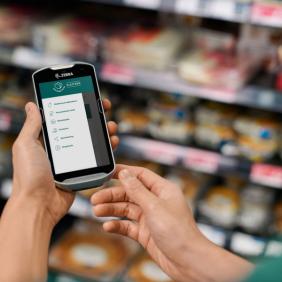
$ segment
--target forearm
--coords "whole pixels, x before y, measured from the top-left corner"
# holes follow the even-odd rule
[[[231,282],[238,282],[243,280],[252,271],[254,266],[246,260],[227,251],[219,247],[208,241],[204,238],[200,238],[198,242],[196,243],[191,242],[189,249],[186,256],[186,276],[182,281],[200,281]],[[185,270],[182,272],[185,273]],[[189,276],[192,278],[191,280]]]
[[[46,281],[48,257],[48,250],[50,238],[52,230],[52,226],[47,218],[46,213],[40,206],[25,199],[11,198],[8,202],[3,212],[0,223],[0,262],[1,268],[0,277],[0,281],[19,282],[37,282]]]

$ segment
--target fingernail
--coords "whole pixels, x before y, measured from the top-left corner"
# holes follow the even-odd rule
[[[125,169],[121,171],[119,175],[120,177],[120,179],[127,180],[133,177],[133,175],[126,169]]]

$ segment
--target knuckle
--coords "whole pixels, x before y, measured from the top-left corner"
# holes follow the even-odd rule
[[[124,207],[124,216],[129,217],[130,215],[131,210],[130,207],[130,203],[126,203]]]

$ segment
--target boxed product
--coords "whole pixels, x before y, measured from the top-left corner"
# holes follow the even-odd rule
[[[190,82],[204,86],[222,89],[229,91],[234,91],[240,89],[251,76],[257,68],[261,61],[259,57],[254,55],[255,52],[249,53],[245,48],[241,48],[241,41],[237,42],[235,38],[232,34],[202,29],[196,29],[193,34],[193,48],[184,54],[180,59],[178,65],[178,72],[182,78]]]
[[[35,20],[35,12],[28,8],[21,6],[12,6],[0,6],[0,40],[1,44],[13,45],[24,44],[28,44],[31,40],[31,32],[33,23]]]
[[[131,107],[122,107],[117,111],[116,115],[119,126],[119,132],[122,133],[126,133],[145,134],[147,131],[150,120],[149,116],[147,115],[146,111],[143,110],[139,108]]]
[[[238,113],[237,114],[237,110],[232,107],[215,103],[210,102],[201,105],[196,108],[195,113],[196,124],[195,129],[195,141],[200,145],[208,148],[215,149],[220,149],[224,145],[228,143],[233,143],[236,141],[236,137],[235,133],[233,129],[233,122]]]
[[[177,28],[155,27],[144,27],[139,25],[133,26],[123,26],[119,27],[105,40],[104,49],[104,56],[106,60],[115,63],[135,66],[156,69],[163,69],[172,63],[182,44],[183,40],[183,34]]]
[[[234,124],[234,128],[238,136],[238,146],[240,154],[250,160],[255,161],[262,161],[270,159],[275,155],[278,150],[279,142],[279,124],[274,117],[268,114],[261,113],[255,112],[254,113],[250,112],[248,115],[244,115],[240,116],[235,120]]]
[[[67,231],[58,242],[57,241],[51,249],[49,259],[49,264],[51,269],[68,273],[82,277],[99,280],[100,281],[111,281],[124,270],[129,261],[136,253],[139,249],[139,246],[131,240],[118,235],[113,235],[106,233],[101,230],[101,226],[89,221],[78,221],[71,230]]]
[[[179,103],[170,99],[164,99],[164,98],[157,101],[151,102],[147,111],[150,118],[150,123],[148,127],[148,131],[150,135],[154,138],[161,140],[178,143],[182,143],[186,144],[191,142],[194,132],[194,126],[193,117],[191,112],[187,106]]]
[[[59,18],[39,24],[33,29],[33,42],[34,48],[41,52],[59,55],[63,55],[87,59],[93,61],[97,56],[99,42],[101,35],[104,30],[104,25],[95,21],[81,18],[76,18],[69,16],[70,17]]]
[[[241,196],[240,211],[238,217],[238,225],[248,232],[254,232],[258,233],[262,232],[266,232],[267,228],[266,228],[269,224],[272,218],[272,206],[274,199],[274,191],[268,188],[260,187],[256,185],[252,185],[250,184],[242,190]]]
[[[125,280],[127,282],[173,282],[173,280],[164,273],[160,268],[146,253],[142,253],[137,257],[127,271],[127,272]]]
[[[213,224],[228,228],[232,228],[236,225],[237,215],[239,211],[240,205],[240,195],[237,187],[232,187],[228,186],[228,182],[224,182],[226,183],[211,186],[208,190],[206,194],[203,199],[199,203],[199,210],[202,217],[203,217]]]

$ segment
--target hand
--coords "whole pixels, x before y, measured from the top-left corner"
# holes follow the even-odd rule
[[[104,223],[103,227],[105,231],[121,234],[127,236],[140,243],[163,270],[176,281],[236,281],[248,272],[251,268],[250,264],[240,258],[233,255],[221,249],[210,242],[201,234],[197,227],[191,211],[187,205],[181,190],[177,186],[165,179],[144,168],[119,165],[117,167],[116,174],[122,185],[102,190],[94,194],[91,199],[96,216],[113,216],[127,218],[127,220],[117,220]]]
[[[51,170],[51,167],[46,153],[39,139],[42,124],[40,112],[34,103],[28,103],[25,108],[27,117],[24,125],[18,137],[13,146],[13,166],[14,170],[13,181],[13,189],[11,197],[11,201],[22,199],[31,205],[33,204],[41,208],[46,211],[52,226],[53,226],[66,214],[74,200],[74,193],[63,191],[56,188]],[[111,121],[108,124],[108,128],[111,139],[112,147],[116,148],[119,142],[117,135],[116,137],[117,125]],[[109,111],[111,109],[111,105],[110,101],[106,99],[103,103],[105,111]]]
[[[106,222],[103,226],[106,231],[125,235],[139,242],[148,252],[151,256],[160,266],[163,270],[179,282],[180,270],[185,270],[185,252],[190,250],[186,247],[186,242],[197,240],[202,237],[197,228],[191,212],[184,199],[181,189],[172,183],[146,169],[138,167],[130,167],[118,165],[116,175],[120,180],[122,185],[118,187],[114,187],[97,192],[92,196],[91,201],[95,206],[94,209],[96,216],[110,216],[125,217],[129,220],[121,220]]]

